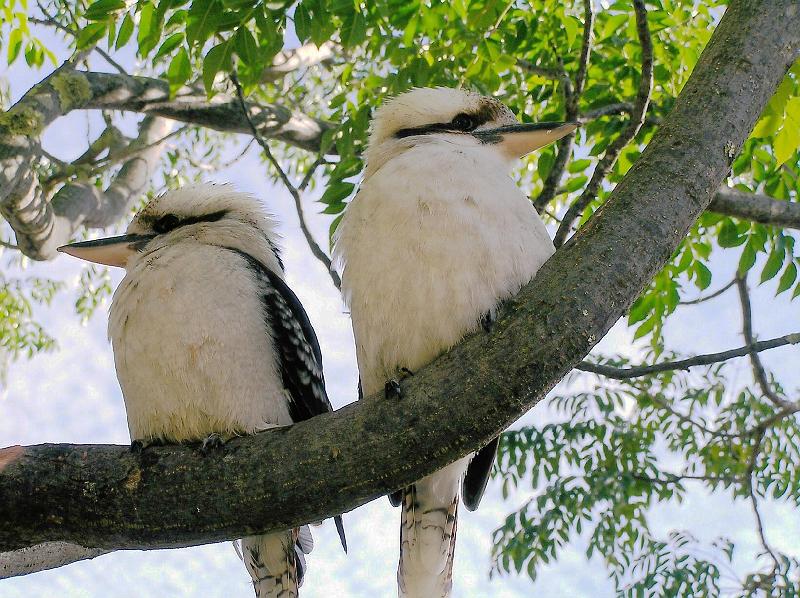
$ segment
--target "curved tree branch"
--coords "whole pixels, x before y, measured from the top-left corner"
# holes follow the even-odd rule
[[[137,456],[121,446],[45,445],[4,449],[0,454],[0,550],[15,550],[44,542],[61,540],[104,549],[178,547],[283,529],[343,512],[430,473],[488,441],[538,402],[598,342],[671,255],[729,171],[731,161],[800,48],[800,8],[794,0],[733,0],[663,126],[597,215],[545,264],[535,279],[502,309],[491,334],[475,333],[405,381],[402,402],[373,397],[306,422],[229,442],[218,454],[206,455],[185,446],[152,448]]]

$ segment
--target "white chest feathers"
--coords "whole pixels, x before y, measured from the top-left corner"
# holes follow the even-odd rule
[[[199,440],[213,432],[223,434],[251,433],[271,426],[291,423],[265,311],[259,296],[256,279],[245,266],[243,258],[233,251],[187,240],[144,257],[131,267],[115,293],[110,311],[109,332],[113,347],[116,368],[125,402],[132,439],[162,438],[171,441]]]
[[[482,316],[527,284],[554,250],[544,225],[529,200],[508,176],[506,163],[482,148],[455,149],[434,144],[415,147],[387,161],[365,181],[338,228],[335,254],[342,268],[342,289],[352,317],[360,375],[365,396],[375,392],[402,367],[414,370],[433,359],[478,326]]]

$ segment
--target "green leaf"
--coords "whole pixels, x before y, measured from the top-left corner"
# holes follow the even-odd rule
[[[783,264],[784,252],[776,249],[771,252],[762,271],[760,279],[760,284],[761,284],[774,277],[778,272]]]
[[[800,145],[800,128],[790,125],[788,120],[775,137],[773,144],[777,165],[779,166],[789,160]]]
[[[351,183],[340,181],[335,181],[330,184],[322,196],[319,200],[321,203],[332,204],[340,202],[349,196],[352,192],[355,186],[353,183]]]
[[[231,62],[232,46],[230,41],[225,41],[211,48],[203,59],[202,76],[204,85],[206,92],[209,96],[213,95],[212,89],[215,77],[218,72],[224,70],[228,70],[231,66]]]
[[[124,0],[98,0],[89,6],[83,16],[88,20],[101,21],[107,20],[113,12],[124,9],[126,7]]]
[[[167,79],[170,84],[170,93],[172,94],[184,84],[191,75],[191,66],[186,48],[181,47],[179,51],[171,61],[167,71]]]
[[[797,278],[797,268],[794,262],[789,262],[789,264],[784,271],[780,279],[776,293],[777,295],[789,289]]]
[[[569,163],[568,168],[568,172],[573,173],[581,172],[591,165],[591,159],[578,159],[573,161]]]
[[[708,288],[711,283],[712,277],[711,272],[702,262],[698,261],[694,263],[695,283],[700,290]]]
[[[258,64],[259,58],[258,46],[255,39],[250,31],[244,27],[241,26],[234,37],[235,50],[244,65],[249,66],[254,66]]]
[[[192,4],[187,14],[186,38],[192,46],[202,46],[217,29],[223,15],[221,4],[216,0],[207,0],[199,1],[195,0]]]
[[[105,35],[107,27],[105,23],[90,23],[83,28],[79,33],[76,40],[76,47],[79,49],[84,49],[94,45]]]
[[[7,61],[9,65],[15,62],[22,48],[22,30],[18,28],[11,31],[8,42],[7,51]]]
[[[659,318],[654,314],[649,318],[641,325],[637,329],[634,335],[634,340],[636,340],[643,337],[652,331],[657,323],[659,322]]]
[[[153,58],[154,62],[163,57],[170,54],[184,39],[184,32],[180,32],[172,35],[163,42],[156,53]]]
[[[720,247],[727,248],[738,246],[746,242],[747,236],[739,233],[737,227],[732,220],[729,218],[723,222],[718,235],[718,243]]]
[[[740,276],[744,276],[752,267],[754,264],[756,259],[756,255],[754,250],[749,241],[745,246],[739,260],[738,268],[737,270]]]
[[[362,43],[366,38],[367,24],[363,15],[359,12],[355,12],[352,17],[345,22],[341,31],[341,38],[343,43],[346,48],[352,48]]]
[[[587,175],[580,175],[580,176],[570,179],[567,183],[565,187],[568,192],[573,192],[583,187],[588,179]]]
[[[302,2],[295,8],[294,21],[295,32],[300,42],[305,42],[310,38],[312,21],[310,13],[304,2]]]

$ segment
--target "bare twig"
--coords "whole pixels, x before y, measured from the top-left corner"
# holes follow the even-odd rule
[[[773,391],[768,380],[766,372],[757,351],[752,348],[754,345],[754,338],[752,324],[752,312],[748,288],[747,289],[746,274],[744,277],[737,275],[734,280],[739,294],[742,316],[742,332],[746,345],[751,348],[748,352],[755,380],[763,394],[767,399],[775,405],[781,407],[786,407],[788,403]]]
[[[55,17],[48,13],[41,3],[37,2],[38,7],[46,19],[42,19],[35,17],[28,17],[28,21],[33,23],[55,28],[73,37],[77,37],[77,33],[68,27],[59,22]],[[129,75],[129,73],[106,52],[101,48],[96,46],[91,49],[96,52],[107,62],[123,75]]]
[[[760,453],[765,430],[758,431],[754,438],[752,452],[749,459],[746,475],[746,481],[749,497],[756,522],[760,541],[764,550],[770,557],[773,563],[772,571],[770,575],[774,577],[780,565],[777,556],[769,544],[766,537],[762,518],[759,510],[758,503],[754,488],[753,477],[756,461]]]
[[[16,245],[7,241],[1,240],[0,238],[0,247],[3,247],[9,249],[15,250],[19,250],[19,247]]]
[[[579,101],[585,85],[592,45],[593,36],[594,12],[591,0],[584,0],[584,26],[582,47],[574,84],[564,69],[563,62],[559,57],[560,72],[562,83],[562,90],[565,101],[565,121],[577,121],[579,114]],[[556,195],[557,190],[560,186],[560,182],[572,152],[575,135],[574,131],[558,141],[556,159],[543,185],[542,191],[533,203],[537,210],[541,213]]]
[[[307,225],[302,207],[300,192],[293,184],[272,153],[266,140],[261,136],[250,115],[241,85],[235,72],[231,72],[230,79],[234,86],[243,113],[251,130],[253,137],[263,150],[268,160],[273,166],[282,182],[293,198],[301,230],[312,253],[325,267],[333,283],[337,290],[341,288],[341,281],[337,272],[333,269],[331,259],[321,248],[313,237]]]
[[[655,395],[654,395],[649,398],[660,407],[668,412],[680,420],[697,428],[711,436],[716,436],[722,438],[737,438],[743,434],[733,434],[721,430],[717,430],[710,428],[704,424],[694,419],[689,415],[684,414],[676,410],[666,401]]]
[[[577,365],[576,369],[601,375],[612,379],[625,380],[660,372],[676,370],[685,370],[695,366],[708,365],[787,345],[800,343],[800,332],[798,332],[768,340],[756,342],[731,350],[715,353],[699,355],[686,359],[649,365],[621,368],[583,361]]]
[[[649,103],[653,80],[653,47],[647,20],[647,11],[643,0],[633,0],[638,35],[642,52],[641,75],[638,91],[629,123],[616,139],[609,145],[603,157],[598,163],[589,182],[581,195],[568,209],[555,235],[554,244],[557,248],[563,244],[575,221],[595,198],[605,177],[614,165],[622,149],[633,140],[644,122]]]
[[[697,298],[698,299],[683,301],[679,301],[677,305],[694,305],[702,303],[708,301],[717,297],[721,295],[729,289],[735,284],[735,280],[731,280],[730,282],[721,288],[714,292],[708,295]]]
[[[548,79],[555,80],[559,80],[562,75],[558,69],[537,65],[527,60],[520,59],[516,62],[522,69],[533,74],[535,74]]]

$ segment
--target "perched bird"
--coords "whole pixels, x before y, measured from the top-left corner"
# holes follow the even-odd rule
[[[285,282],[273,223],[254,198],[225,186],[199,185],[171,191],[149,202],[134,218],[125,235],[63,246],[60,251],[92,262],[126,268],[126,274],[113,296],[108,327],[116,368],[124,399],[133,446],[164,442],[204,441],[204,448],[230,438],[304,420],[333,409],[325,391],[319,342],[301,303]],[[257,597],[296,596],[305,572],[305,556],[314,545],[307,526],[297,529],[241,539],[238,550],[252,578]],[[341,517],[334,518],[345,550],[346,546]]]
[[[466,334],[491,323],[496,307],[530,281],[554,249],[544,225],[528,198],[508,176],[514,160],[573,131],[578,123],[520,124],[509,109],[497,100],[455,88],[416,89],[392,99],[376,111],[370,133],[363,181],[336,232],[334,254],[342,274],[342,291],[352,319],[362,394],[367,397],[385,388],[388,396],[398,387],[397,379],[427,363],[459,341]],[[395,506],[402,504],[400,560],[397,575],[400,596],[419,598],[450,596],[459,496],[470,511],[478,507],[493,464],[497,446],[497,438],[485,448],[389,496]]]

